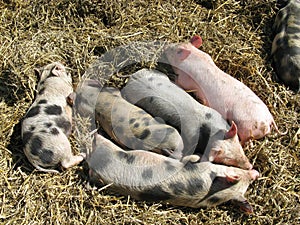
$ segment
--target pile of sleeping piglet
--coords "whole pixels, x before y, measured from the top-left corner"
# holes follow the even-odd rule
[[[24,144],[24,152],[30,162],[37,170],[47,172],[60,172],[59,168],[70,168],[85,160],[89,167],[89,178],[101,185],[108,185],[111,190],[124,195],[129,195],[138,200],[155,201],[164,201],[174,205],[185,206],[194,208],[215,206],[230,200],[243,212],[250,214],[254,211],[244,195],[249,185],[259,177],[259,173],[255,170],[243,151],[243,147],[253,139],[261,139],[273,130],[282,135],[266,105],[253,91],[236,79],[219,69],[208,54],[198,49],[202,43],[201,36],[193,36],[189,42],[168,45],[164,52],[177,77],[174,83],[163,73],[156,70],[142,69],[130,75],[126,85],[120,90],[116,88],[102,85],[95,79],[83,79],[75,93],[72,88],[72,79],[62,64],[57,62],[47,65],[36,71],[39,77],[36,98],[22,121],[22,137]],[[92,150],[83,152],[78,155],[73,154],[68,138],[72,129],[72,108],[75,104],[77,113],[92,120],[101,127],[101,133],[91,130],[92,142]],[[276,55],[277,38],[272,50]],[[297,80],[299,85],[299,72]]]

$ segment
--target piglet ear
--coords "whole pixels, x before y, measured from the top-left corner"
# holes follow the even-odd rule
[[[62,77],[63,76],[65,71],[64,68],[59,65],[56,65],[52,70],[52,72],[51,70],[52,75],[59,77]]]
[[[226,174],[226,179],[228,183],[234,184],[238,183],[238,181],[242,178],[240,176],[236,175],[232,175]]]
[[[221,163],[224,158],[224,151],[225,150],[221,149],[212,148],[209,153],[208,160],[211,162],[217,163]]]
[[[86,85],[91,86],[89,87],[101,88],[101,84],[98,80],[92,79],[87,79],[89,80],[85,80],[84,83]]]
[[[179,48],[177,51],[178,59],[179,57],[180,61],[182,61],[186,59],[190,54],[191,53],[190,50],[183,48]]]
[[[73,92],[69,94],[66,99],[68,105],[70,105],[72,107],[74,104],[76,96],[76,94],[77,93]]]
[[[34,68],[34,72],[37,79],[41,79],[40,78],[42,74],[42,68]]]
[[[190,41],[193,46],[197,48],[199,48],[202,44],[203,42],[201,37],[197,35],[196,35],[192,37]]]
[[[230,128],[225,134],[225,139],[230,139],[234,137],[236,134],[237,136],[237,127],[234,121],[232,121],[232,124]]]

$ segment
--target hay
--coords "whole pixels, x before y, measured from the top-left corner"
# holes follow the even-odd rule
[[[273,81],[272,76],[274,72],[270,62],[270,52],[272,37],[271,29],[277,10],[274,0],[237,1],[231,0],[160,1],[117,1],[75,0],[43,1],[2,0],[0,4],[1,15],[0,30],[0,112],[1,116],[0,133],[0,224],[7,224],[203,224],[245,224],[299,224],[300,199],[299,192],[300,179],[299,175],[300,129],[300,97],[291,93],[284,86]],[[159,41],[179,42],[189,39],[194,33],[202,36],[204,43],[201,49],[211,54],[219,67],[246,84],[267,104],[281,130],[290,130],[286,136],[271,135],[246,147],[245,151],[262,177],[248,188],[247,196],[254,207],[254,216],[245,216],[239,212],[229,203],[210,209],[193,209],[157,203],[153,204],[133,200],[127,197],[110,194],[107,189],[99,191],[89,187],[87,183],[87,171],[85,163],[60,174],[45,174],[34,171],[22,152],[22,145],[20,135],[20,122],[33,100],[37,81],[32,69],[54,61],[60,61],[70,68],[75,86],[85,71],[96,59],[107,51],[134,41]],[[126,81],[126,73],[142,67],[164,67],[156,64],[157,58],[149,58],[115,73],[109,84],[121,87]],[[78,151],[75,140],[72,140],[73,148]],[[106,68],[110,69],[113,64],[107,63]],[[171,76],[172,70],[166,70]]]

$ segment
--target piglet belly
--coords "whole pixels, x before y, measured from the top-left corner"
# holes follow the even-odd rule
[[[224,119],[232,120],[232,109],[238,100],[241,93],[237,91],[233,92],[232,89],[233,89],[232,85],[226,84],[225,78],[221,78],[210,76],[205,79],[199,79],[200,75],[196,75],[195,82],[198,86],[197,92],[196,93],[196,97],[202,101],[204,105],[208,106],[214,109],[220,113]]]

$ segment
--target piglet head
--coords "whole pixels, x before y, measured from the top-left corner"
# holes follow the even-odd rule
[[[230,129],[224,133],[220,132],[216,134],[211,138],[209,148],[210,146],[209,157],[209,161],[211,161],[217,163],[226,165],[239,167],[245,169],[252,169],[252,165],[249,161],[244,152],[240,143],[239,144],[239,139],[237,133],[237,127],[235,123],[233,122]]]
[[[259,175],[258,171],[251,169],[253,170],[240,170],[236,168],[228,168],[226,172],[226,178],[229,183],[231,183],[236,184],[238,188],[237,187],[236,195],[232,197],[232,202],[237,206],[238,206],[241,211],[249,215],[253,213],[253,209],[248,200],[244,197],[244,193],[245,193],[248,186],[251,183],[259,177]]]
[[[190,43],[174,44],[170,45],[167,47],[165,52],[167,57],[169,61],[172,66],[175,66],[182,61],[184,61],[191,53],[194,48],[199,48],[202,44],[202,39],[200,36],[196,35],[191,38]]]
[[[166,47],[165,53],[169,62],[171,65],[176,67],[177,66],[183,61],[191,54],[191,50],[187,46],[191,44],[182,43],[184,44],[172,44]]]
[[[209,190],[213,190],[213,195],[209,197],[215,200],[221,199],[226,201],[231,200],[238,206],[241,211],[247,214],[253,213],[253,209],[252,207],[244,196],[245,192],[246,192],[249,185],[251,183],[258,178],[259,174],[256,170],[244,170],[239,168],[233,167],[221,166],[217,166],[216,176],[213,181]],[[219,201],[214,201],[217,202]]]
[[[71,75],[68,73],[67,73],[66,69],[63,64],[62,64],[58,62],[54,62],[54,63],[49,64],[41,68],[38,68],[34,69],[35,74],[38,79],[40,84],[45,82],[45,80],[51,77],[54,77],[61,78],[71,85],[72,81]]]

